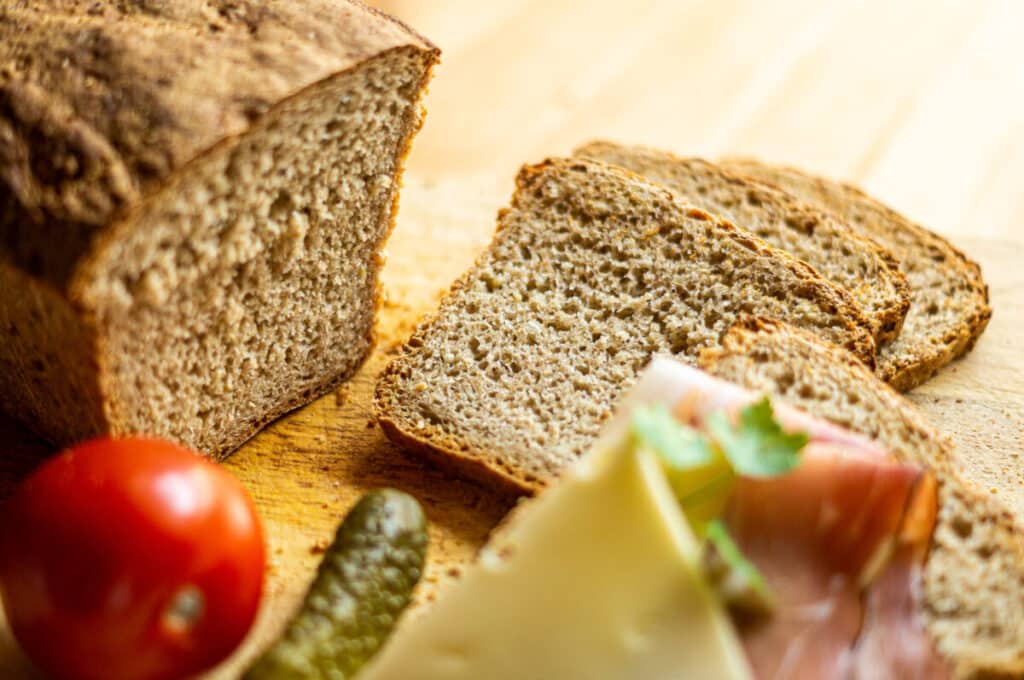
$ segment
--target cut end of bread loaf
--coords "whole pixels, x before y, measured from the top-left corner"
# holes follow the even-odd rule
[[[63,444],[96,434],[142,433],[174,439],[212,455],[225,455],[280,415],[324,393],[356,372],[372,349],[382,246],[394,223],[402,165],[423,116],[421,97],[439,53],[413,33],[359,4],[339,3],[332,14],[338,22],[308,35],[325,51],[316,53],[316,68],[327,71],[312,85],[282,62],[266,67],[267,97],[284,92],[280,99],[254,101],[244,127],[218,138],[216,144],[150,183],[125,215],[99,226],[88,250],[76,260],[65,290],[54,276],[16,275],[19,255],[12,250],[2,280],[17,280],[27,293],[20,301],[0,301],[0,317],[13,342],[0,342],[0,371],[0,404],[46,437]],[[260,66],[246,62],[222,77],[206,105],[222,105],[221,116],[231,117],[235,100],[262,86],[250,77]],[[210,38],[209,51],[247,49],[266,36],[228,33],[228,47]],[[262,16],[261,30],[288,32],[282,22],[303,14],[290,5],[284,12]],[[83,404],[71,415],[62,412],[62,403]],[[142,80],[125,85],[142,90],[156,86]],[[0,233],[6,235],[18,225],[4,222]],[[320,0],[311,0],[310,11],[325,9]],[[48,228],[71,230],[72,226],[48,222]],[[236,93],[223,92],[234,81]],[[193,153],[190,139],[183,152]]]
[[[750,159],[732,159],[721,162],[724,167],[779,187],[807,202],[837,215],[858,232],[875,240],[894,254],[907,278],[911,293],[911,304],[898,339],[879,350],[878,375],[900,391],[906,391],[926,381],[944,366],[971,350],[986,327],[991,315],[987,286],[982,277],[980,267],[946,240],[914,223],[853,186],[810,175],[792,168],[769,165]]]
[[[332,78],[298,98],[285,102],[237,145],[208,157],[175,189],[153,199],[140,219],[148,228],[135,228],[109,243],[90,265],[91,279],[81,293],[97,307],[107,346],[101,366],[111,398],[110,417],[115,432],[146,432],[174,437],[213,454],[232,450],[273,418],[324,393],[356,372],[372,349],[382,245],[393,225],[401,166],[412,134],[420,125],[419,97],[432,59],[417,49],[398,49],[375,58],[354,71]]]
[[[747,314],[781,317],[846,346],[870,363],[874,349],[868,323],[846,291],[821,278],[812,268],[634,174],[588,159],[555,159],[521,170],[511,207],[501,212],[494,242],[442,301],[439,311],[418,328],[402,352],[386,369],[376,389],[375,409],[386,432],[397,441],[430,451],[476,477],[494,477],[532,491],[541,487],[588,447],[620,397],[654,355],[672,355],[692,363],[702,348],[716,346],[723,331]]]
[[[879,345],[892,341],[899,333],[910,304],[909,287],[892,254],[870,239],[858,234],[831,213],[817,208],[788,193],[733,173],[701,159],[677,157],[667,152],[639,146],[625,146],[598,140],[576,149],[574,155],[598,160],[628,169],[672,190],[697,207],[716,214],[814,267],[826,278],[849,291],[870,320],[875,340]]]
[[[720,347],[703,352],[699,365],[717,376],[778,397],[809,413],[871,437],[897,457],[934,469],[939,481],[939,516],[924,576],[924,605],[921,615],[940,652],[948,658],[957,678],[994,677],[1020,677],[1024,672],[1024,549],[1021,526],[997,500],[973,486],[955,467],[950,442],[929,426],[913,406],[846,352],[800,330],[775,321],[750,318],[727,332]]]

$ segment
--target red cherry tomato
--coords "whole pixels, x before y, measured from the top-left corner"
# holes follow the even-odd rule
[[[77,446],[48,461],[22,483],[0,514],[0,591],[12,631],[30,658],[43,670],[58,678],[140,680],[181,678],[206,670],[225,658],[244,638],[256,615],[264,581],[265,551],[261,527],[253,504],[241,484],[226,470],[172,443],[148,439],[99,439]]]

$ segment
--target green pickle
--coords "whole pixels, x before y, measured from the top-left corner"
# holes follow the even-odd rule
[[[428,541],[426,517],[415,499],[399,491],[387,489],[367,493],[347,515],[338,530],[335,540],[326,553],[299,613],[290,623],[282,638],[257,661],[244,676],[247,680],[345,680],[353,677],[386,641],[399,616],[410,602],[413,590],[423,571]]]

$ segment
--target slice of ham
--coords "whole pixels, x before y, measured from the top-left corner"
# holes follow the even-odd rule
[[[758,567],[777,599],[773,616],[741,630],[745,649],[757,677],[776,680],[806,678],[944,678],[942,663],[916,616],[917,583],[922,562],[918,546],[900,541],[910,502],[929,503],[929,496],[913,493],[928,478],[911,466],[864,456],[829,443],[813,442],[806,449],[800,467],[785,476],[766,479],[740,479],[724,518],[744,554]]]
[[[771,478],[742,478],[733,493],[723,518],[744,554],[757,566],[777,599],[772,616],[741,628],[742,640],[756,678],[768,680],[825,679],[946,678],[950,672],[917,618],[920,576],[936,514],[935,480],[920,468],[894,460],[872,441],[773,401],[776,417],[786,430],[807,432],[811,440],[804,450],[800,465],[788,474]],[[700,428],[707,415],[723,409],[733,414],[760,396],[687,367],[673,382],[676,417]]]

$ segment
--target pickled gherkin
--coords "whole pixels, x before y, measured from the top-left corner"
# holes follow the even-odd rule
[[[415,498],[398,491],[386,489],[368,493],[351,510],[338,529],[335,540],[326,553],[300,611],[290,623],[281,639],[258,660],[244,676],[248,680],[347,680],[355,675],[386,641],[398,617],[410,602],[413,590],[423,571],[428,540],[427,521]]]

